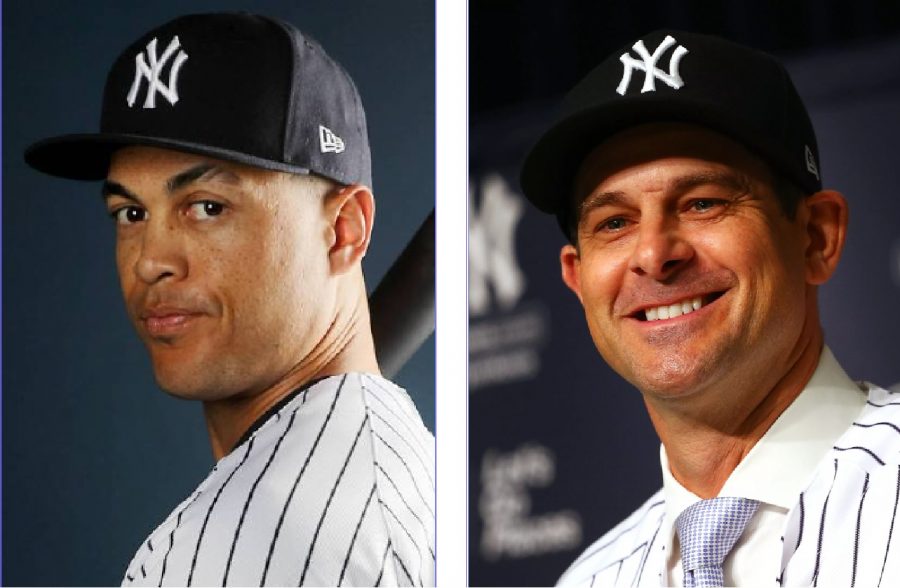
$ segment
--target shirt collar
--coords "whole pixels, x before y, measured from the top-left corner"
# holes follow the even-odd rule
[[[779,417],[728,477],[719,495],[750,498],[788,510],[794,506],[800,493],[807,487],[820,461],[865,407],[866,395],[847,375],[838,363],[829,348],[824,346],[816,370],[803,391]],[[683,510],[701,499],[680,484],[670,473],[665,449],[661,444],[660,455],[667,520],[671,525]]]

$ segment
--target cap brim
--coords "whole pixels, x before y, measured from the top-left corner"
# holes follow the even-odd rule
[[[308,168],[265,159],[226,149],[171,139],[136,135],[99,133],[95,134],[71,134],[41,140],[27,148],[24,155],[26,163],[38,171],[62,178],[88,181],[106,179],[112,154],[118,149],[128,146],[149,146],[207,156],[269,170],[300,174],[310,174]]]
[[[658,101],[644,97],[639,100],[601,105],[563,119],[543,135],[528,154],[522,167],[520,181],[524,193],[533,204],[546,213],[558,214],[566,208],[566,204],[572,197],[575,174],[589,152],[616,133],[641,124],[659,122],[681,122],[698,125],[725,134],[756,153],[805,187],[807,182],[800,178],[795,178],[791,166],[784,160],[785,154],[773,152],[767,148],[768,143],[758,134],[762,131],[743,127],[728,113],[719,111],[714,105],[698,103],[694,100],[675,100],[669,95]]]

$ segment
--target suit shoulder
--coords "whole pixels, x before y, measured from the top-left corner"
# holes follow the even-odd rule
[[[576,585],[583,584],[596,574],[627,557],[637,546],[649,541],[654,532],[658,529],[661,518],[665,512],[665,502],[661,488],[630,515],[588,547],[582,553],[560,578],[558,585]]]
[[[834,458],[847,463],[851,463],[863,471],[873,471],[878,468],[889,464],[894,465],[900,463],[900,393],[892,392],[869,383],[864,382],[859,385],[868,395],[865,407],[849,428],[835,443],[833,453]]]

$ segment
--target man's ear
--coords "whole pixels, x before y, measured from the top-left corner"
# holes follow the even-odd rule
[[[578,251],[572,244],[568,244],[562,247],[560,254],[561,273],[564,283],[575,293],[579,300],[583,302],[581,293],[580,274],[580,259]]]
[[[806,197],[801,205],[805,206],[808,212],[806,227],[808,242],[805,254],[806,262],[806,277],[809,284],[819,285],[825,283],[835,271],[843,249],[848,223],[848,204],[841,193],[826,189]]]
[[[326,197],[326,209],[330,223],[331,235],[329,246],[329,257],[332,274],[345,273],[358,264],[365,254],[370,242],[375,212],[374,196],[367,187],[357,184],[341,187]]]

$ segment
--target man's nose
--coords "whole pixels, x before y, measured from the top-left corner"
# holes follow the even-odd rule
[[[165,279],[181,279],[187,276],[187,263],[177,228],[169,221],[161,219],[155,222],[151,220],[147,224],[142,237],[140,254],[134,267],[135,273],[140,280],[150,285]]]
[[[676,273],[694,257],[694,249],[683,233],[676,220],[665,218],[648,219],[640,225],[638,239],[629,263],[629,269],[634,272],[659,281],[665,281]]]

